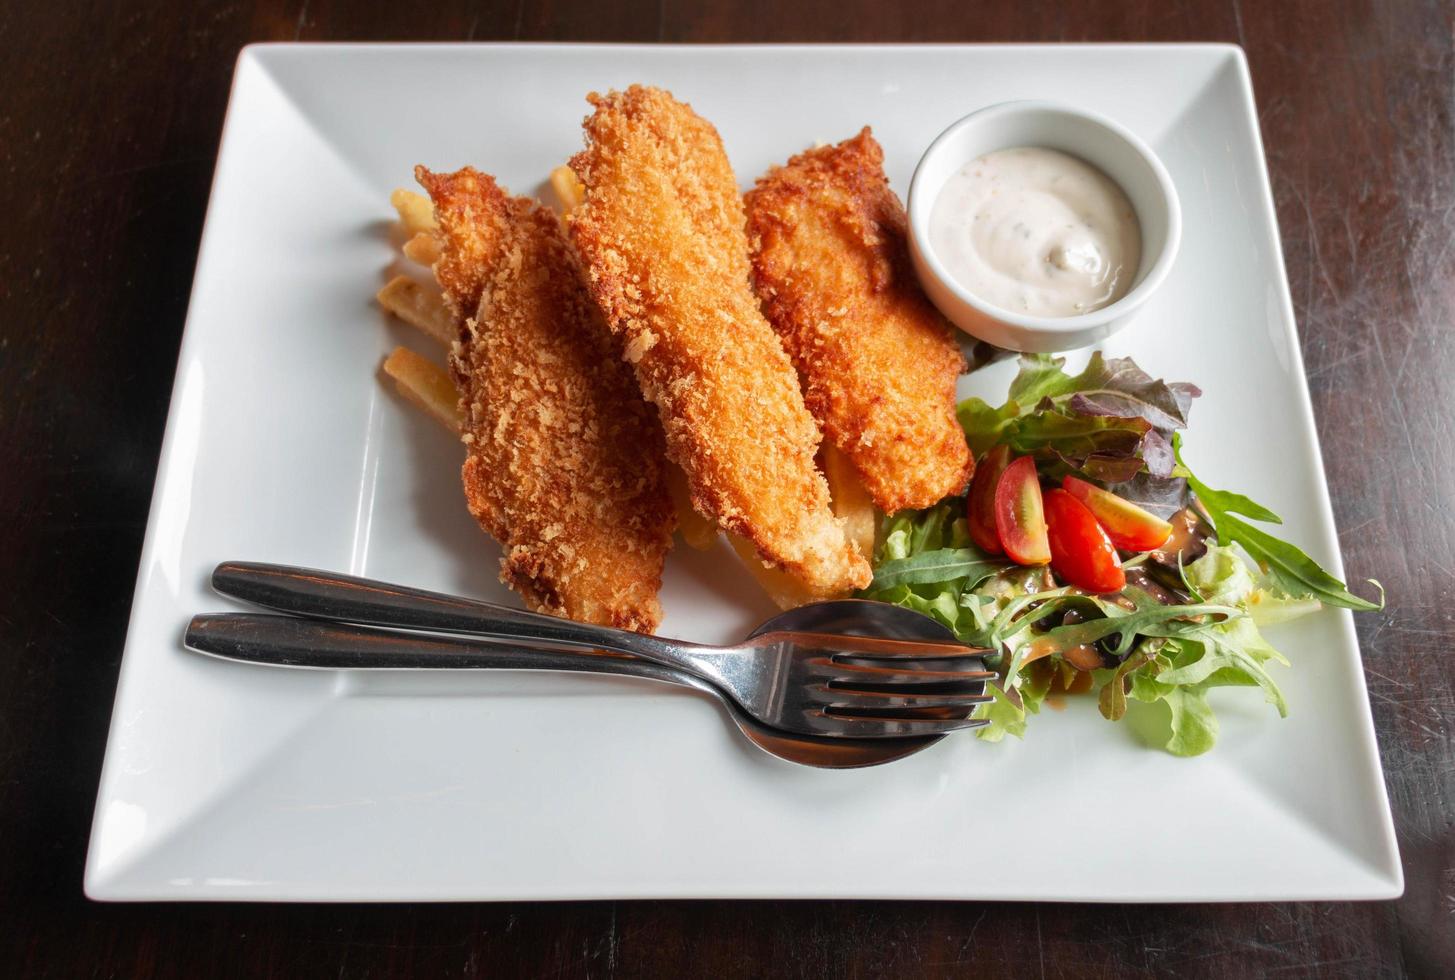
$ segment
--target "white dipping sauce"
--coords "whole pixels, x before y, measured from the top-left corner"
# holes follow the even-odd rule
[[[1012,312],[1049,317],[1075,316],[1106,306],[1128,292],[1140,260],[1140,226],[1133,207],[1120,187],[1103,173],[1080,159],[1056,150],[1024,146],[996,151],[969,162],[947,180],[932,208],[929,230],[931,248],[961,287],[988,303]]]

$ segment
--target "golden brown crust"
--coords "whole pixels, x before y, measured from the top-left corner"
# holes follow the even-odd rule
[[[695,508],[751,540],[764,560],[789,572],[819,595],[840,594],[867,584],[871,573],[830,511],[827,488],[813,461],[821,435],[805,404],[792,366],[762,314],[749,285],[749,264],[741,197],[717,132],[709,123],[662,90],[633,86],[626,91],[588,97],[596,112],[585,121],[587,148],[570,162],[586,189],[585,201],[571,216],[571,234],[588,266],[590,287],[635,369],[643,394],[658,406],[666,433],[668,455],[687,473]]]
[[[927,507],[964,489],[974,464],[955,414],[955,383],[965,366],[951,327],[924,296],[908,259],[905,212],[883,173],[883,152],[867,127],[851,140],[802,153],[764,175],[745,197],[755,285],[766,313],[798,370],[807,404],[835,446],[849,457],[878,507],[886,512]]]
[[[649,632],[661,621],[657,592],[674,522],[665,482],[661,431],[584,285],[581,266],[553,213],[524,198],[510,198],[491,177],[468,168],[451,174],[434,174],[420,166],[415,173],[434,201],[444,247],[434,270],[461,325],[461,340],[451,353],[451,369],[462,396],[463,439],[469,449],[462,476],[470,512],[503,547],[502,578],[537,610],[582,621]]]

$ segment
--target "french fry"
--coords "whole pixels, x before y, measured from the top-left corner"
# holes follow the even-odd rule
[[[789,610],[823,597],[813,595],[796,579],[784,571],[766,566],[758,556],[755,548],[750,542],[736,534],[729,532],[726,537],[744,566],[770,598],[780,609]]]
[[[376,295],[377,300],[385,309],[434,338],[447,345],[452,345],[457,338],[454,319],[446,308],[441,297],[409,277],[401,275],[391,280]]]
[[[561,165],[552,170],[549,176],[549,181],[561,205],[563,212],[568,213],[580,205],[584,199],[584,187],[573,171],[566,165]]]
[[[393,379],[401,395],[452,431],[457,433],[461,426],[456,388],[447,372],[432,361],[404,347],[397,347],[382,364],[384,373]]]
[[[440,258],[440,248],[437,236],[429,232],[421,232],[416,234],[403,245],[402,250],[405,256],[413,261],[425,266],[432,266]]]
[[[409,236],[413,237],[422,233],[432,233],[438,229],[431,201],[424,195],[401,188],[391,192],[390,201],[398,213],[401,222]]]
[[[717,537],[718,531],[716,523],[702,516],[692,505],[685,474],[674,464],[668,463],[666,471],[667,487],[677,514],[678,525],[677,529],[685,543],[697,550],[706,550],[712,547]]]
[[[834,446],[825,440],[821,448],[820,456],[831,497],[831,506],[836,516],[844,520],[847,537],[867,560],[872,559],[878,521],[873,502],[849,459]]]

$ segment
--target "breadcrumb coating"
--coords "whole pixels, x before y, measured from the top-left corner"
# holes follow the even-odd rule
[[[808,406],[834,445],[849,458],[876,505],[885,512],[928,507],[966,487],[974,463],[955,413],[955,380],[966,367],[950,325],[923,294],[908,257],[906,213],[883,172],[883,151],[866,127],[857,136],[836,145],[809,150],[765,174],[745,197],[754,282],[766,314],[796,366]]]
[[[570,161],[586,190],[584,203],[571,213],[571,234],[588,268],[590,288],[635,369],[643,394],[659,408],[670,458],[686,471],[694,507],[729,530],[748,538],[764,561],[793,575],[817,596],[837,595],[867,585],[872,573],[830,510],[828,489],[813,460],[821,435],[805,404],[794,369],[752,293],[742,198],[715,127],[663,90],[633,85],[625,91],[587,97],[596,111],[585,121],[586,149]]]
[[[469,168],[443,175],[417,166],[416,177],[434,201],[443,250],[434,270],[462,332],[449,361],[461,397],[462,437],[468,451],[462,478],[470,512],[504,549],[501,579],[540,612],[649,633],[661,622],[657,593],[675,519],[665,484],[662,432],[585,287],[580,262],[552,212],[525,198],[508,196],[490,176]]]

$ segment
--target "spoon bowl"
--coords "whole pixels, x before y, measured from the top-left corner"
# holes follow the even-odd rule
[[[752,635],[774,631],[833,632],[854,635],[942,643],[958,642],[953,632],[938,622],[912,610],[871,600],[837,600],[814,603],[783,612],[763,623]],[[892,739],[817,738],[809,735],[790,734],[760,725],[719,692],[714,692],[728,706],[730,716],[748,740],[767,753],[801,765],[837,769],[860,768],[884,764],[918,753],[946,736],[942,735],[915,736]],[[692,686],[699,686],[695,677]]]

